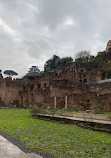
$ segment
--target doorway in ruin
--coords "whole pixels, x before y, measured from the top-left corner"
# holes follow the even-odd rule
[[[37,89],[40,89],[41,88],[41,84],[40,83],[37,85]]]
[[[13,106],[16,107],[20,107],[19,100],[13,100]]]
[[[110,79],[111,79],[111,73],[110,71],[107,75],[107,78]]]
[[[61,98],[60,102],[61,106],[60,104],[61,108],[65,108],[65,94],[61,94]]]
[[[103,81],[106,77],[106,76],[105,72],[103,72],[101,77]]]

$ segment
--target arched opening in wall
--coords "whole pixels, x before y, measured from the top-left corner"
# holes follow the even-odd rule
[[[37,89],[40,89],[41,88],[41,84],[40,83],[37,85]]]
[[[84,70],[83,69],[80,70],[83,74]]]
[[[34,86],[35,85],[31,84],[30,89],[30,91],[33,91],[34,90]]]
[[[31,76],[30,77],[29,75],[28,80],[35,80],[35,78]]]
[[[47,87],[47,83],[44,83],[44,87]]]
[[[82,80],[79,80],[79,85],[82,85]]]
[[[104,71],[101,77],[102,79],[103,80],[104,80],[106,75]]]
[[[59,72],[57,72],[56,71],[55,76],[59,78]]]

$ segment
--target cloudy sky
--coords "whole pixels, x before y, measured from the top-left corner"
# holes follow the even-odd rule
[[[33,65],[38,65],[41,70],[43,69],[43,66],[46,61],[55,54],[61,57],[66,56],[72,56],[74,59],[76,52],[83,50],[90,50],[93,55],[96,55],[97,51],[104,51],[108,40],[111,39],[111,0],[0,0],[0,68],[3,70],[10,69],[14,70],[19,73],[19,76],[21,76],[27,72],[29,67]]]

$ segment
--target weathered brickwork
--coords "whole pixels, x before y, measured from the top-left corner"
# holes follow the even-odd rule
[[[21,81],[22,80],[16,79],[17,80],[12,80],[12,78],[7,78],[3,79],[2,75],[0,75],[0,106],[11,106],[13,105],[20,106],[21,99],[20,96],[20,90],[22,90]]]
[[[97,70],[92,70],[91,65],[88,58],[84,58],[73,63],[69,63],[67,66],[50,71],[51,72],[44,73],[38,76],[28,76],[20,80],[20,79],[13,80],[10,78],[5,78],[4,80],[1,74],[0,79],[0,105],[3,106],[13,106],[15,105],[19,107],[25,107],[38,106],[42,107],[61,108],[69,108],[69,109],[73,108],[77,106],[78,109],[84,109],[84,105],[86,105],[86,109],[89,109],[88,105],[90,105],[90,109],[93,109],[100,108],[100,110],[110,110],[111,112],[111,82],[99,83],[97,82],[103,79],[102,77],[101,71]],[[107,51],[109,47],[109,43],[107,47]]]

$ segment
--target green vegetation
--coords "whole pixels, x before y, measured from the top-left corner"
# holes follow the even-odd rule
[[[47,110],[47,108],[35,107],[30,110],[31,115],[45,114],[52,115],[52,116],[57,115],[63,115],[64,113],[67,114],[65,113],[69,114],[70,112],[70,114],[77,113],[85,113],[86,111],[87,110],[79,111],[78,112],[77,108],[76,106],[74,109],[52,109],[48,108]],[[90,104],[85,103],[88,105]]]
[[[71,57],[65,57],[61,58],[58,56],[54,55],[52,58],[47,61],[46,62],[44,66],[44,72],[48,72],[48,71],[58,68],[62,66],[66,66],[67,63],[73,62],[73,58]]]
[[[28,74],[36,74],[34,73],[39,74],[40,72],[40,71],[38,67],[39,66],[33,66],[29,68]]]
[[[93,68],[97,68],[97,69],[102,71],[102,72],[106,71],[104,72],[108,71],[109,73],[110,69],[109,67],[111,66],[111,53],[102,52],[98,52],[97,56],[93,57],[90,61],[92,69]]]
[[[89,102],[81,102],[80,101],[79,106],[83,107],[85,111],[90,109],[91,103]]]
[[[84,158],[88,157],[95,158],[110,158],[111,156],[111,135],[106,133],[102,133],[93,131],[87,129],[81,128],[75,125],[69,124],[63,124],[50,122],[31,118],[29,110],[21,109],[0,109],[0,130],[4,132],[6,132],[10,135],[18,139],[22,142],[26,144],[28,147],[33,148],[39,149],[50,154],[54,157],[57,158]]]
[[[12,76],[17,75],[19,74],[12,70],[5,70],[3,73],[8,76]]]

